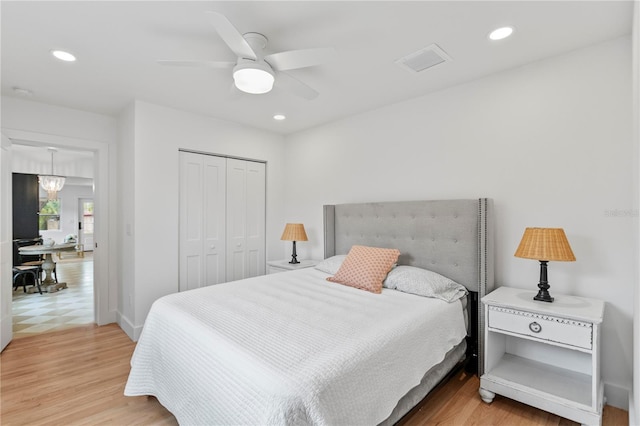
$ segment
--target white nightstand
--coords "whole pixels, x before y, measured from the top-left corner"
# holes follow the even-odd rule
[[[603,397],[603,386],[600,375],[600,334],[605,302],[593,299],[554,294],[555,299],[553,303],[533,301],[536,292],[505,287],[501,287],[482,298],[485,308],[485,344],[484,373],[481,378],[479,392],[483,400],[488,403],[498,394],[584,424],[600,425],[602,421]]]
[[[316,266],[320,261],[316,260],[303,260],[296,264],[290,264],[288,260],[278,260],[276,261],[267,261],[267,274],[271,274],[276,273],[312,267]]]

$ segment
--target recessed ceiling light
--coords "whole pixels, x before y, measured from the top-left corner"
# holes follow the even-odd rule
[[[506,38],[510,36],[513,32],[513,28],[511,27],[502,27],[497,29],[496,29],[489,34],[489,38],[494,41],[501,40]]]
[[[286,116],[281,114],[277,114],[273,116],[273,119],[276,120],[281,121],[286,119]]]
[[[71,62],[76,61],[76,57],[72,54],[68,52],[60,50],[54,50],[51,52],[53,56],[60,60],[68,62]]]

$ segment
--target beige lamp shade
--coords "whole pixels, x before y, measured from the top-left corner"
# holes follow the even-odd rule
[[[563,228],[526,228],[521,241],[514,255],[516,257],[546,261],[574,261],[576,260],[565,234]]]
[[[299,223],[287,223],[280,240],[289,241],[308,241],[308,239],[303,224]]]

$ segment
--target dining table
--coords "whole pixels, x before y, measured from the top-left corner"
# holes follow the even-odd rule
[[[55,267],[55,263],[52,257],[53,254],[76,249],[76,242],[71,243],[65,243],[50,245],[43,245],[43,244],[20,247],[19,252],[25,255],[43,255],[44,257],[42,268],[45,273],[45,277],[42,281],[41,286],[43,292],[56,292],[67,287],[67,282],[56,282],[52,277],[52,272]]]

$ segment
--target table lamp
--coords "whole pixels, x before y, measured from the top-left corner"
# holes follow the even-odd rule
[[[303,224],[299,223],[287,223],[281,237],[281,240],[293,242],[292,260],[288,263],[293,264],[297,264],[300,262],[297,260],[296,249],[296,241],[308,241],[308,240]]]
[[[548,261],[574,261],[576,260],[565,234],[563,228],[526,228],[521,241],[514,255],[516,257],[539,260],[540,264],[540,272],[539,293],[532,299],[547,302],[553,302],[554,298],[548,293],[549,285],[547,279],[547,265]]]

